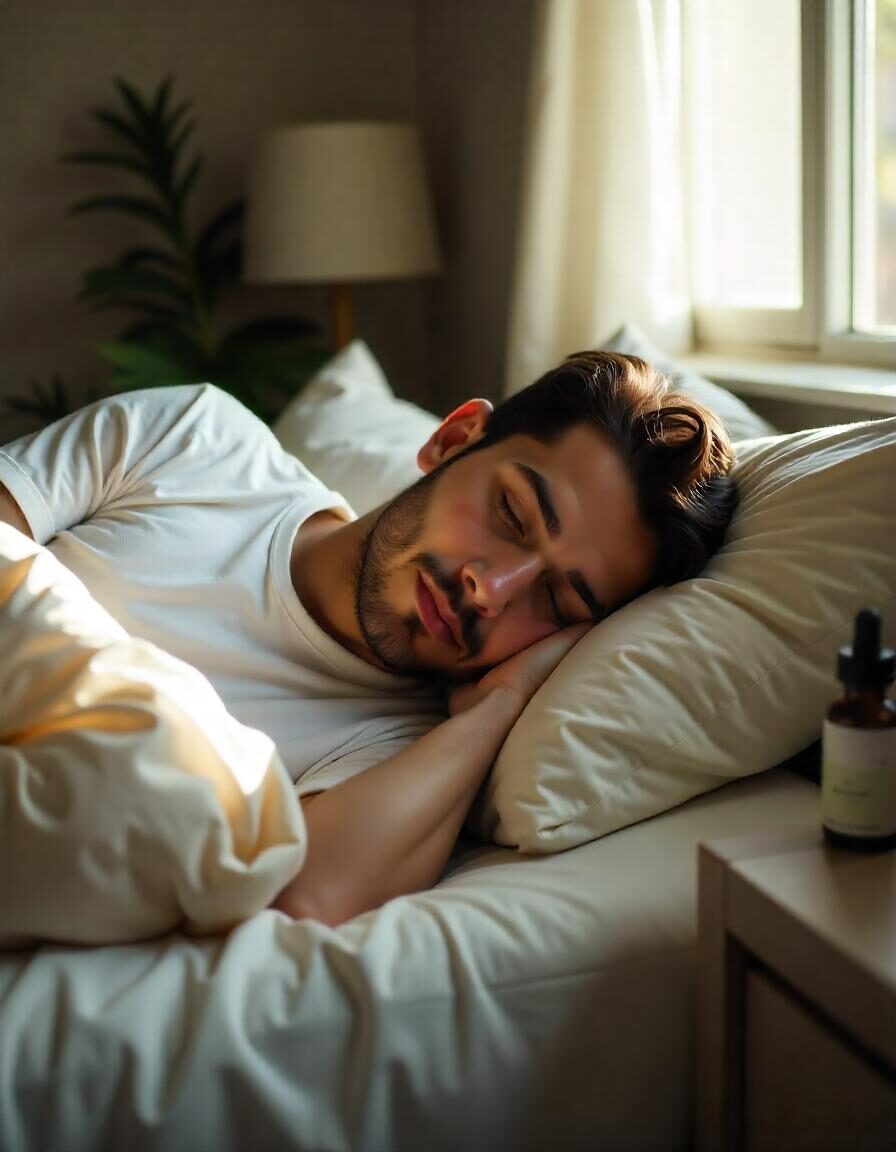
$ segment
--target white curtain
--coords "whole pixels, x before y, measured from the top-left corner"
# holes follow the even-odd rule
[[[508,334],[506,395],[517,391],[572,352],[597,345],[625,321],[636,323],[652,340],[671,353],[687,349],[691,336],[683,188],[684,154],[681,137],[681,0],[539,0],[536,17],[521,210]]]

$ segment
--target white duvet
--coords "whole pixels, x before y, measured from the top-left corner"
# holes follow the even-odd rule
[[[223,937],[196,940],[178,933],[143,943],[95,948],[49,946],[0,956],[0,1149],[4,1152],[112,1152],[147,1149],[216,1152],[363,1150],[367,1152],[545,1152],[574,1152],[586,1148],[667,1152],[692,1148],[696,844],[701,840],[817,821],[817,788],[784,771],[736,783],[655,819],[565,853],[537,859],[496,847],[463,845],[434,891],[397,899],[336,929],[264,910]]]
[[[225,930],[266,906],[303,864],[306,844],[305,822],[289,777],[268,737],[233,720],[207,680],[191,667],[146,642],[132,638],[93,599],[83,584],[48,551],[6,524],[0,527],[0,948],[48,940],[91,944],[140,940],[180,926],[202,933]]]

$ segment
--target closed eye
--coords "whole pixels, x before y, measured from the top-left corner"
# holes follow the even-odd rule
[[[550,605],[552,615],[556,624],[561,628],[565,626],[567,622],[564,614],[558,603],[552,584],[546,584]]]
[[[502,490],[500,494],[499,503],[502,517],[515,534],[522,538],[525,536],[525,530],[519,518],[514,512],[508,499],[506,491]]]
[[[525,539],[525,527],[511,506],[506,490],[501,490],[499,497],[499,505],[502,518],[514,534],[521,539]],[[565,615],[558,601],[553,586],[546,580],[545,583],[551,616],[558,627],[564,627],[567,623]]]

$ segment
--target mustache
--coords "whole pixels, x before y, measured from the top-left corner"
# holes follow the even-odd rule
[[[464,659],[472,658],[479,654],[483,641],[478,629],[479,616],[475,609],[463,607],[464,591],[461,585],[444,571],[435,556],[429,553],[423,553],[415,557],[416,561],[447,598],[451,609],[457,617],[466,653]]]

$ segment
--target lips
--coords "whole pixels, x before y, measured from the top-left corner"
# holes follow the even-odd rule
[[[452,624],[452,619],[448,614],[447,606],[439,606],[440,593],[430,587],[421,574],[418,573],[416,595],[418,612],[425,629],[431,637],[444,644],[459,647]]]

